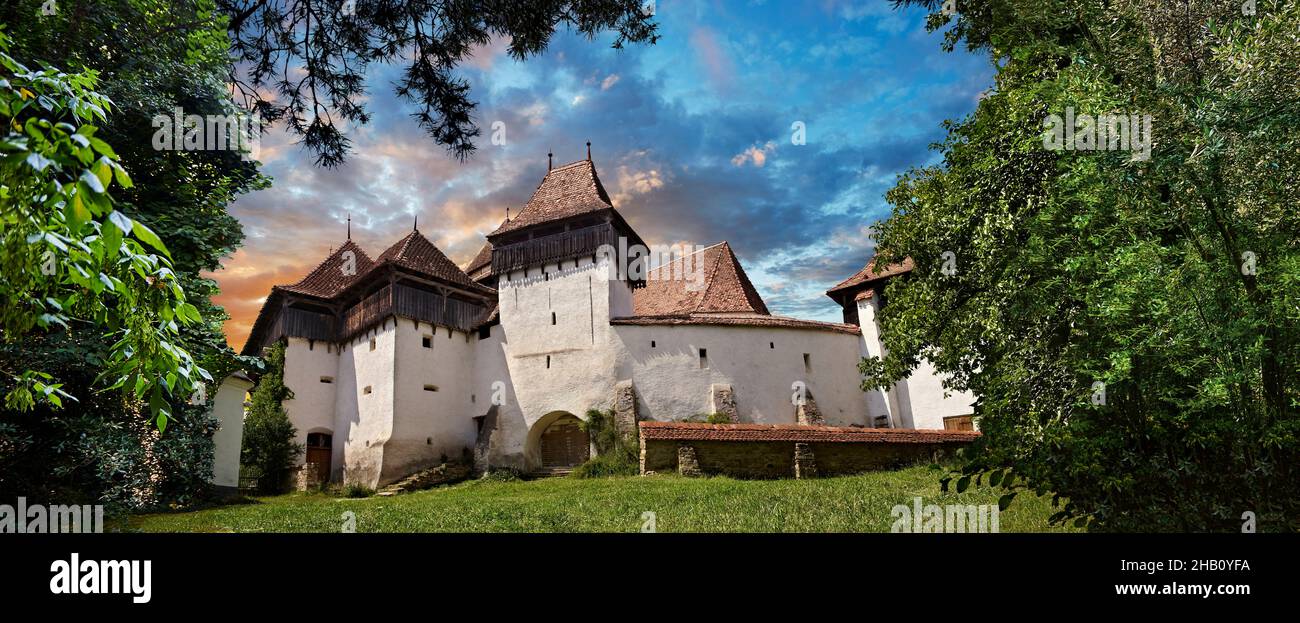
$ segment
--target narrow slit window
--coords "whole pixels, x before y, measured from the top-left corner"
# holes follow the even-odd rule
[[[556,314],[555,312],[551,312],[551,324],[556,326],[557,322]]]
[[[320,382],[323,383],[329,384],[334,382],[334,378],[330,376],[321,376],[320,378]]]
[[[811,355],[808,353],[803,353],[803,360],[804,368],[806,373],[811,373]]]
[[[431,384],[425,384],[423,388],[424,390],[430,392],[437,392],[439,388],[435,385]]]
[[[547,354],[546,359],[546,367],[548,370],[551,366],[551,356]]]
[[[699,348],[699,366],[701,369],[705,369],[709,368],[708,354],[707,349],[703,348]]]
[[[377,345],[377,341],[374,337],[369,340],[369,350],[372,351],[376,350]]]

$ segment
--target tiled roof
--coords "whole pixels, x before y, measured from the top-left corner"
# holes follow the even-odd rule
[[[491,273],[492,243],[485,241],[483,246],[469,263],[465,267],[464,271],[472,280],[479,280]]]
[[[639,423],[641,436],[648,440],[713,441],[765,441],[921,444],[964,443],[973,441],[980,436],[980,432],[912,429],[882,429],[822,426],[747,424],[715,424],[676,422],[644,421]]]
[[[389,263],[444,280],[451,283],[466,286],[473,290],[479,290],[483,287],[475,283],[431,242],[416,230],[384,251],[375,260],[376,267]]]
[[[490,235],[501,234],[545,222],[572,217],[585,213],[612,209],[612,203],[598,177],[593,163],[589,160],[582,160],[549,170],[530,199],[515,217],[505,222]]]
[[[688,315],[702,313],[738,313],[768,315],[770,311],[748,278],[728,243],[724,241],[692,254],[677,259],[652,269],[647,276],[645,286],[634,291],[633,300],[633,315],[640,316]]]
[[[274,286],[259,312],[244,348],[244,354],[256,354],[263,336],[270,326],[287,293],[326,299],[335,299],[353,287],[368,282],[371,275],[378,273],[386,266],[399,266],[407,270],[463,287],[489,298],[495,291],[473,281],[441,252],[436,246],[417,231],[413,231],[372,260],[358,245],[350,240],[331,254],[305,277],[293,285]],[[350,275],[344,275],[342,254],[350,250],[356,253],[356,271]]]
[[[877,273],[875,269],[875,260],[874,256],[866,265],[852,276],[828,290],[827,294],[875,282],[912,271],[915,266],[911,258],[905,258],[903,262],[886,266],[881,272]]]
[[[635,316],[612,318],[609,322],[614,325],[660,326],[665,325],[708,325],[770,327],[820,330],[859,335],[862,331],[857,325],[806,320],[765,314],[727,314],[697,313],[695,314]]]
[[[289,292],[324,298],[332,297],[359,279],[359,276],[369,271],[376,264],[357,244],[349,240],[331,254],[306,276],[295,284],[275,287]],[[356,271],[345,274],[343,268],[346,260],[343,256],[348,250],[355,254]]]

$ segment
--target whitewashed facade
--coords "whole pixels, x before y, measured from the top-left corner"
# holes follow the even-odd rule
[[[641,242],[611,204],[589,159],[551,170],[524,208],[489,236],[483,251],[462,272],[416,230],[373,260],[350,240],[299,283],[273,289],[244,351],[252,355],[277,339],[287,343],[285,381],[295,396],[284,405],[308,450],[303,460],[317,463],[332,481],[378,487],[449,459],[472,456],[482,465],[530,471],[570,465],[586,456],[585,438],[571,425],[592,409],[612,409],[621,389],[630,387],[639,419],[671,421],[722,413],[741,423],[797,424],[799,402],[810,396],[821,423],[834,426],[941,428],[973,412],[971,395],[947,395],[928,365],[889,392],[861,390],[860,358],[881,353],[876,317],[878,296],[870,296],[891,276],[860,273],[828,293],[845,307],[845,324],[808,321],[771,315],[726,242],[682,258],[701,268],[699,281],[666,279],[661,271],[635,278],[618,273],[627,258],[602,250]]]

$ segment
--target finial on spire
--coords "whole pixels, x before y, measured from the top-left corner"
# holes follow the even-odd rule
[[[553,153],[552,153],[548,151],[548,173],[553,167]]]
[[[591,143],[589,140],[586,142],[587,152],[587,160],[591,162]]]
[[[347,240],[351,241],[350,240],[351,229],[350,224],[351,226],[351,222],[350,211],[347,215]]]

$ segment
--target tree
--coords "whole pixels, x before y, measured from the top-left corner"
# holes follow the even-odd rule
[[[114,209],[108,190],[115,185],[128,189],[133,184],[111,146],[96,136],[94,121],[104,122],[110,109],[110,100],[95,92],[96,73],[66,74],[56,69],[30,70],[7,54],[9,39],[0,31],[0,121],[6,132],[0,143],[0,261],[6,279],[0,282],[0,298],[8,302],[0,310],[5,342],[12,342],[36,330],[101,331],[113,337],[99,377],[147,402],[161,430],[167,426],[171,396],[188,396],[195,383],[209,376],[176,341],[181,325],[202,320],[176,280],[166,247],[150,228]],[[31,369],[5,371],[14,385],[5,394],[6,409],[29,410],[39,401],[61,406],[64,398],[74,398],[47,372]]]
[[[212,0],[179,3],[160,0],[97,0],[93,2],[60,2],[54,15],[41,14],[42,0],[24,0],[0,5],[0,23],[23,24],[13,35],[12,54],[28,64],[90,68],[99,75],[98,90],[115,104],[94,136],[113,146],[122,169],[131,173],[132,187],[113,187],[114,209],[151,229],[168,247],[173,275],[202,320],[181,325],[172,340],[190,354],[195,364],[219,380],[237,368],[256,370],[257,360],[237,357],[221,331],[226,312],[210,301],[219,289],[203,272],[216,270],[244,238],[238,222],[225,209],[240,194],[269,184],[257,171],[257,163],[231,150],[154,150],[155,116],[171,116],[177,106],[187,114],[231,116],[240,113],[224,81],[230,69],[225,21]],[[43,491],[131,509],[187,504],[203,496],[211,477],[214,387],[204,379],[206,400],[190,401],[193,391],[163,397],[171,409],[165,434],[143,423],[141,405],[102,390],[113,382],[98,379],[115,341],[89,323],[70,331],[39,329],[0,344],[0,368],[43,370],[79,401],[63,400],[59,409],[37,404],[32,411],[0,410],[0,462],[7,466],[0,476],[0,491],[31,496]],[[15,384],[0,377],[0,392],[7,392]]]
[[[639,0],[557,0],[548,2],[423,0],[216,0],[229,19],[229,30],[236,61],[231,76],[247,107],[267,122],[281,122],[317,155],[317,164],[333,166],[343,162],[350,143],[336,125],[340,122],[363,124],[370,118],[363,104],[366,69],[373,63],[407,62],[403,76],[396,86],[396,93],[420,107],[413,117],[432,138],[463,160],[475,150],[473,140],[479,133],[472,119],[475,105],[469,98],[469,84],[454,71],[465,57],[494,38],[507,38],[509,54],[520,61],[545,50],[558,25],[573,28],[589,39],[608,29],[618,33],[614,45],[657,41],[652,4]]]
[[[1300,471],[1300,220],[1293,208],[1300,196],[1295,180],[1300,163],[1300,48],[1293,43],[1300,12],[1296,3],[1259,1],[1255,15],[1243,16],[1236,3],[1057,0],[1031,3],[997,0],[930,15],[931,29],[952,23],[945,43],[988,53],[997,68],[994,85],[967,119],[948,123],[942,165],[910,171],[887,196],[894,212],[878,229],[879,266],[911,256],[917,269],[887,286],[881,321],[887,355],[864,361],[865,387],[882,387],[905,376],[924,357],[949,376],[950,387],[974,391],[982,436],[957,478],[958,490],[983,479],[1009,492],[1053,493],[1062,506],[1056,518],[1103,530],[1240,530],[1245,512],[1257,515],[1261,529],[1298,529]],[[1053,134],[1071,116],[1074,136]],[[895,2],[940,9],[939,1]],[[1112,130],[1103,141],[1094,135],[1099,126]]]
[[[285,348],[283,343],[275,343],[265,353],[266,371],[260,378],[251,396],[251,402],[245,417],[240,464],[253,468],[257,475],[259,489],[265,493],[275,493],[281,490],[290,469],[294,466],[297,456],[303,452],[303,446],[295,441],[297,434],[283,407],[283,401],[293,397],[292,391],[283,383]]]

